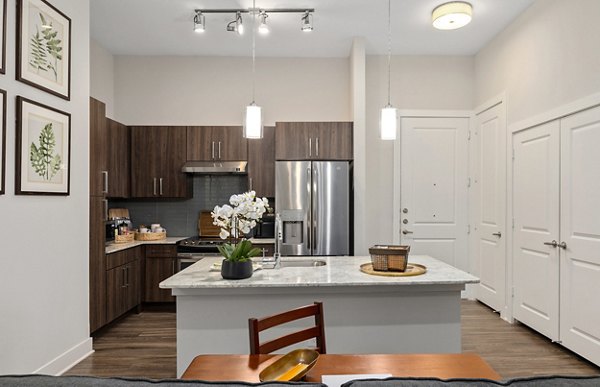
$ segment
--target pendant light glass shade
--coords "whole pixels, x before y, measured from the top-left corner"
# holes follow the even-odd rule
[[[251,139],[259,139],[263,137],[263,129],[262,112],[261,107],[252,102],[251,104],[246,107],[243,131],[243,137]]]
[[[392,105],[388,105],[381,109],[380,120],[380,134],[382,140],[396,140],[397,124],[397,109],[391,106]]]

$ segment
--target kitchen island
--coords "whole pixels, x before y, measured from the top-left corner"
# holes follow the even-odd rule
[[[200,354],[249,353],[248,318],[266,316],[318,301],[323,301],[328,353],[461,353],[460,298],[466,283],[479,283],[477,278],[431,257],[414,255],[410,257],[409,262],[425,265],[428,273],[412,277],[386,277],[369,275],[360,271],[360,265],[371,261],[369,256],[343,257],[316,257],[294,258],[283,257],[282,261],[323,260],[327,265],[316,267],[287,267],[257,270],[252,277],[244,280],[223,280],[219,271],[209,271],[214,263],[220,262],[222,258],[206,258],[162,282],[160,288],[171,288],[177,304],[177,373],[179,377],[194,358]],[[271,329],[275,335],[283,334],[284,330]]]

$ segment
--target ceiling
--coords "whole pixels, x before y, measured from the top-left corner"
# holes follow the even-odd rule
[[[226,23],[234,19],[234,14],[206,14],[207,30],[202,34],[193,33],[194,9],[209,8],[252,8],[252,0],[91,0],[91,37],[115,55],[243,56],[251,56],[251,16],[247,13],[244,18],[246,33],[242,36],[226,31]],[[314,31],[307,33],[300,30],[300,14],[271,14],[267,20],[272,32],[266,36],[256,34],[256,55],[268,57],[348,57],[353,37],[360,36],[365,38],[367,55],[387,54],[387,0],[256,0],[256,8],[315,8],[314,21]],[[447,0],[392,0],[392,54],[397,55],[474,55],[535,1],[533,0],[469,0],[473,6],[473,22],[461,29],[452,31],[441,31],[433,29],[430,18],[433,8]]]

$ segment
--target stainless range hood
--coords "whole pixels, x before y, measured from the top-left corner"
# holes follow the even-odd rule
[[[182,168],[182,172],[186,173],[203,174],[247,174],[247,161],[187,161]]]

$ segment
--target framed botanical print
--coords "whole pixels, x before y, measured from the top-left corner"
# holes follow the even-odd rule
[[[16,170],[15,193],[19,195],[69,195],[70,185],[70,114],[19,96],[17,96],[17,121],[16,136],[17,140],[16,153]]]
[[[1,43],[0,52],[0,73],[5,75],[6,66],[5,68],[6,60],[6,33],[7,15],[6,17],[7,9],[7,0],[0,0],[0,24],[1,22],[0,31],[0,45]]]
[[[5,182],[6,160],[6,91],[0,89],[0,126],[1,124],[0,133],[0,195],[5,194]]]
[[[17,0],[17,21],[18,25],[17,42],[17,61],[16,76],[18,80],[68,100],[70,100],[71,20],[65,15],[45,0]]]

